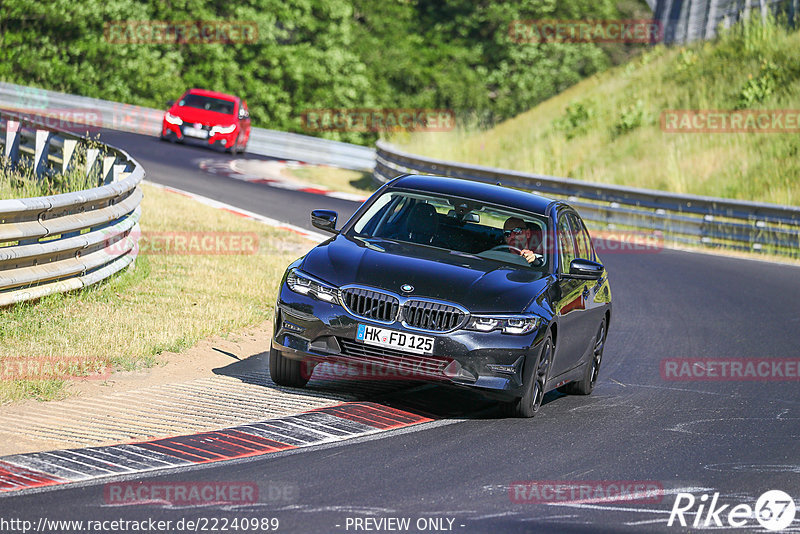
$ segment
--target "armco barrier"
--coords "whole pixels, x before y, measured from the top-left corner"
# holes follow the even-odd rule
[[[0,82],[0,108],[19,110],[34,114],[38,111],[43,114],[56,113],[60,110],[85,110],[92,113],[96,122],[91,126],[155,136],[160,133],[164,110],[160,110],[112,102],[104,100],[66,94],[35,88]],[[253,127],[246,152],[278,158],[359,170],[373,170],[376,152],[372,148],[297,134]]]
[[[35,175],[81,172],[91,180],[97,180],[98,187],[76,192],[32,198],[0,200],[0,307],[45,296],[54,293],[75,290],[103,280],[131,264],[137,255],[138,224],[142,194],[139,185],[144,176],[143,168],[124,151],[95,143],[92,147],[87,139],[64,132],[45,129],[39,124],[3,113],[0,117],[0,144],[6,164],[30,166]],[[85,154],[82,168],[78,169],[77,152]],[[83,144],[86,150],[76,150]]]
[[[631,230],[650,234],[656,233],[667,241],[686,244],[714,246],[800,257],[800,208],[761,203],[677,194],[581,181],[440,160],[405,153],[387,143],[378,142],[374,178],[382,183],[403,173],[417,173],[443,175],[515,187],[566,200],[577,209],[591,227],[615,230]]]

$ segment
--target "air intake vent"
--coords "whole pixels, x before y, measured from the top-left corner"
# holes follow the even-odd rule
[[[342,299],[345,306],[349,312],[356,316],[368,319],[390,323],[396,321],[399,309],[399,301],[396,297],[381,292],[358,288],[348,288],[341,291]]]
[[[435,377],[442,378],[445,367],[453,360],[447,358],[431,356],[411,355],[402,351],[363,344],[346,339],[338,339],[343,349],[342,355],[345,359],[355,363],[361,363],[379,366],[388,369],[400,370],[399,377],[407,379]]]
[[[433,331],[449,331],[460,327],[467,316],[462,310],[456,307],[440,303],[417,300],[409,300],[403,306],[403,320],[409,326],[416,328]]]

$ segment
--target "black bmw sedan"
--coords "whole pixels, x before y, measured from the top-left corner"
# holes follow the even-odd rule
[[[606,271],[600,263],[582,219],[568,204],[506,187],[444,177],[407,175],[394,179],[374,193],[338,231],[336,212],[321,210],[312,211],[312,225],[335,234],[289,266],[279,289],[270,359],[270,375],[278,385],[304,387],[318,362],[338,362],[408,371],[414,380],[436,380],[477,390],[504,403],[510,415],[532,417],[539,410],[544,394],[555,387],[564,393],[590,394],[597,379],[611,313],[611,296]]]

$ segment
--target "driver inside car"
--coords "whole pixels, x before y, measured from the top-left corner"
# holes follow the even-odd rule
[[[504,224],[504,237],[510,252],[522,256],[529,264],[540,265],[543,256],[534,252],[531,248],[537,249],[540,243],[534,244],[535,236],[522,219],[515,217],[509,217]]]

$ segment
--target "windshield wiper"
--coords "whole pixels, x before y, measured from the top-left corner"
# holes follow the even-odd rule
[[[358,236],[352,236],[356,239],[357,239],[365,244],[368,248],[381,252],[385,252],[385,249],[382,247],[373,243],[365,238]]]

